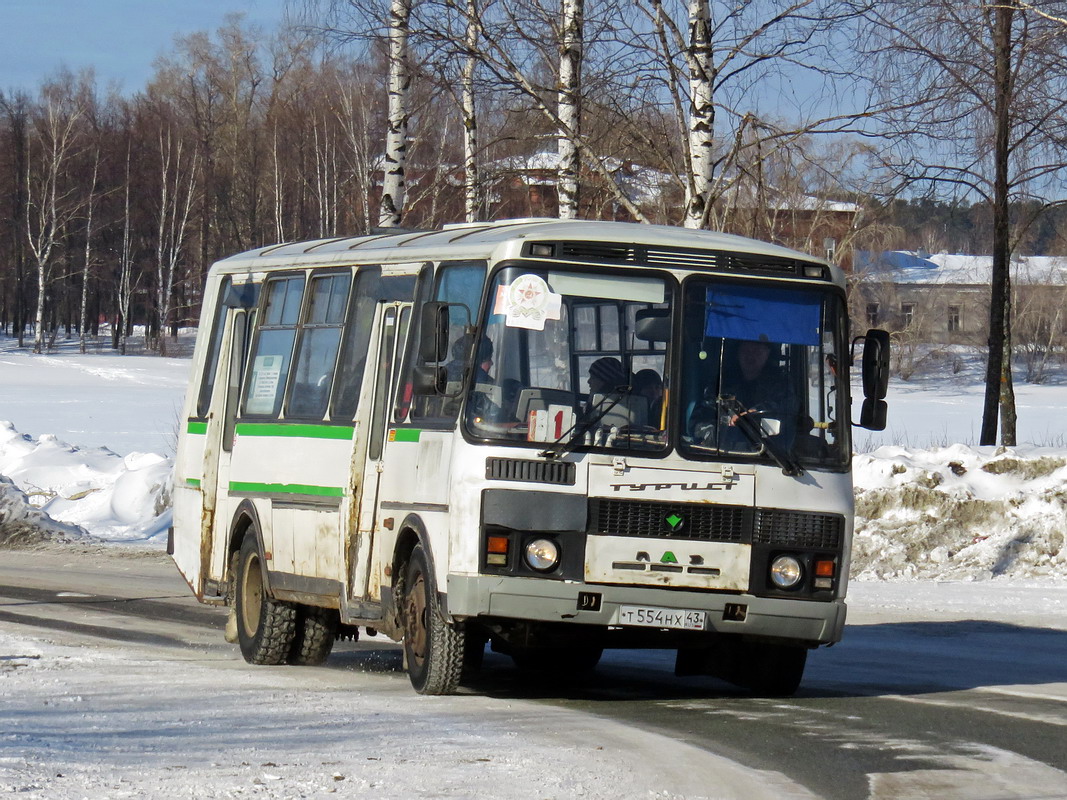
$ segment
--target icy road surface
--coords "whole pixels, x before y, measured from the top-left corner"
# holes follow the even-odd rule
[[[610,652],[590,681],[533,685],[500,656],[488,653],[484,675],[459,697],[430,698],[414,695],[402,670],[397,647],[378,638],[343,645],[322,668],[250,668],[221,637],[221,614],[196,604],[164,556],[69,548],[40,553],[0,552],[0,795],[36,798],[424,797],[429,798],[814,798],[1067,798],[1067,585],[1029,581],[852,583],[852,624],[842,645],[813,653],[804,685],[796,698],[762,701],[709,679],[675,680],[667,652]]]

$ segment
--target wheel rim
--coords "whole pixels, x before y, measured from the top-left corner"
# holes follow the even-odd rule
[[[409,655],[420,668],[425,661],[427,641],[425,582],[423,574],[419,571],[414,578],[407,594],[407,628],[405,635],[409,642]]]
[[[258,556],[253,553],[247,559],[243,573],[241,587],[242,612],[241,617],[244,630],[249,637],[254,636],[260,623],[263,589],[262,575],[258,562]]]

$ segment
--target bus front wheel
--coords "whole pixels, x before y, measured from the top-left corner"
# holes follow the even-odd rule
[[[244,537],[237,559],[235,600],[238,640],[242,655],[248,663],[259,665],[276,665],[285,664],[291,652],[296,632],[296,609],[291,605],[269,597],[265,587],[262,562],[254,530],[249,530]]]
[[[412,552],[405,569],[402,597],[402,615],[404,627],[404,654],[408,675],[415,690],[420,694],[441,695],[454,693],[460,682],[464,666],[465,634],[461,627],[445,621],[440,610],[434,578],[422,545],[417,545]]]

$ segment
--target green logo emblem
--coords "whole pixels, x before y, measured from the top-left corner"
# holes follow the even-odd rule
[[[680,530],[684,523],[684,519],[677,514],[672,513],[671,515],[666,517],[665,520],[672,532],[676,532]]]
[[[661,559],[661,563],[667,563],[676,564],[679,562],[673,552],[668,551],[663,554]]]

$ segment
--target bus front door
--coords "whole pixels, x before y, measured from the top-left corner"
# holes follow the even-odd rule
[[[373,603],[380,600],[380,588],[375,577],[382,573],[372,565],[379,522],[378,497],[384,448],[396,392],[397,378],[411,311],[411,303],[391,302],[378,305],[378,323],[374,361],[373,379],[366,382],[364,397],[370,400],[369,414],[365,415],[367,435],[362,447],[356,447],[357,457],[353,472],[357,485],[358,506],[355,514],[356,524],[352,526],[353,536],[349,546],[350,574],[349,597],[357,601],[363,600]]]

